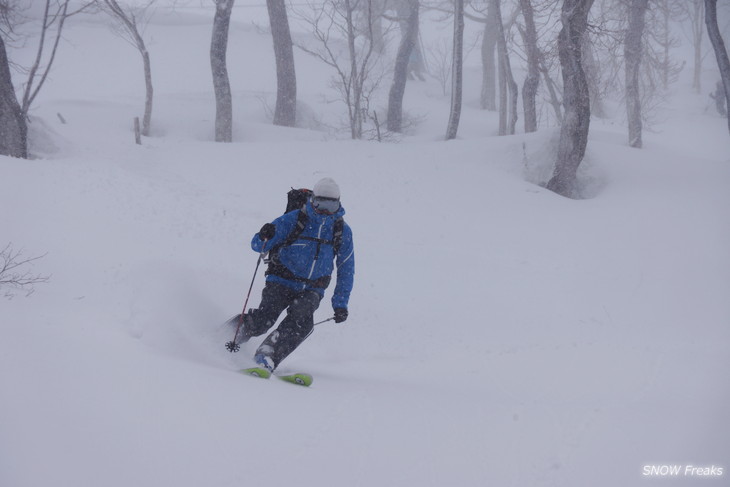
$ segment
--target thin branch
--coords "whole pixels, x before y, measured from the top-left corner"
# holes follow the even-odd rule
[[[28,270],[24,271],[19,269],[46,256],[46,254],[39,256],[27,258],[23,258],[23,249],[15,251],[12,247],[12,243],[8,243],[4,249],[0,252],[0,288],[4,285],[17,289],[24,289],[29,296],[34,291],[33,285],[39,283],[47,282],[50,277],[32,273]],[[8,298],[12,298],[14,295],[10,290],[4,294]]]

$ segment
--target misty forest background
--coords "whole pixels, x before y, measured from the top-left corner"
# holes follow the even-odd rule
[[[641,148],[643,128],[650,127],[682,71],[691,71],[692,90],[709,93],[719,114],[726,116],[730,65],[724,40],[728,32],[728,3],[711,0],[515,0],[511,1],[327,0],[292,2],[268,0],[266,4],[274,50],[277,85],[275,106],[270,107],[272,124],[283,126],[304,126],[310,118],[298,113],[297,82],[294,49],[299,49],[322,61],[322,69],[331,71],[331,85],[323,88],[329,99],[342,101],[347,134],[354,139],[396,140],[419,124],[418,117],[403,111],[403,99],[409,81],[435,77],[452,101],[444,138],[453,140],[458,134],[463,92],[464,55],[478,51],[482,67],[480,108],[499,112],[498,135],[562,125],[561,140],[557,151],[555,172],[547,187],[563,195],[576,196],[575,172],[584,154],[591,117],[604,118],[620,115],[626,125],[628,145]],[[63,27],[76,15],[107,15],[111,31],[129,41],[141,57],[145,91],[144,109],[137,130],[137,142],[152,131],[155,69],[164,69],[165,59],[152,60],[144,30],[152,15],[192,7],[211,10],[210,66],[216,109],[214,140],[232,142],[233,111],[232,92],[246,86],[231,86],[227,66],[228,33],[235,0],[215,0],[211,2],[91,0],[1,0],[0,5],[0,92],[2,96],[0,154],[24,158],[32,155],[33,148],[28,146],[28,125],[32,124],[33,104],[45,83],[52,83],[53,62],[63,52]],[[425,16],[432,22],[453,25],[453,39],[424,42],[420,19]],[[14,61],[14,48],[28,49],[28,43],[37,44],[33,60]],[[309,32],[309,38],[292,37],[290,24],[296,24],[296,32]],[[677,53],[692,50],[691,63]],[[465,23],[476,34],[465,37]],[[238,3],[243,8],[257,5]]]

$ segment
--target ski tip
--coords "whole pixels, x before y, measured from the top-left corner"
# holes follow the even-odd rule
[[[309,387],[313,382],[313,378],[310,374],[299,373],[295,374],[276,376],[281,380],[305,387]]]
[[[242,373],[250,376],[255,377],[266,379],[270,378],[271,372],[264,368],[260,367],[253,367],[251,368],[247,368],[240,371]]]

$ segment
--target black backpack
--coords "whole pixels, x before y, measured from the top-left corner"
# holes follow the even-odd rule
[[[266,274],[271,274],[278,275],[290,280],[307,281],[306,279],[296,277],[278,261],[278,252],[282,247],[291,245],[298,239],[305,228],[308,221],[308,217],[306,209],[306,203],[313,193],[311,190],[304,188],[297,189],[293,188],[287,194],[287,202],[285,214],[299,209],[296,226],[282,243],[271,249],[267,260],[268,266]],[[333,241],[322,241],[319,243],[330,243],[333,245],[334,255],[337,256],[341,245],[344,225],[344,219],[340,217],[334,223]],[[327,284],[317,287],[326,287],[329,282],[329,276],[327,276]]]
[[[314,194],[311,190],[304,188],[297,189],[293,188],[287,193],[287,204],[285,213],[288,213],[297,209],[301,209],[305,207],[307,200]]]

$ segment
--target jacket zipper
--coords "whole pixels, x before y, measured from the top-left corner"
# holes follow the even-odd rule
[[[316,264],[318,259],[320,242],[317,242],[317,251],[316,251],[308,277],[309,281],[310,279],[311,281],[314,270]],[[321,240],[321,236],[323,227],[325,223],[325,220],[323,220],[320,225],[317,236],[318,240]]]

